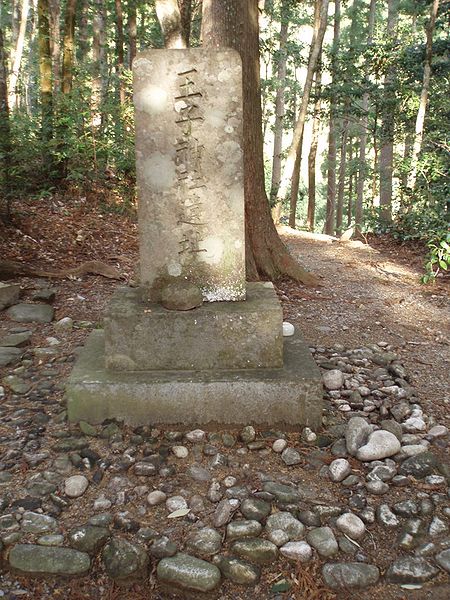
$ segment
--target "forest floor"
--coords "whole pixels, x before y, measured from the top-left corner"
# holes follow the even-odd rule
[[[367,242],[340,242],[327,236],[308,234],[283,228],[281,235],[293,253],[307,269],[320,276],[322,286],[313,290],[286,280],[276,284],[276,288],[283,305],[284,317],[298,328],[310,346],[328,348],[339,344],[350,349],[378,343],[393,350],[400,356],[425,413],[437,424],[450,426],[449,404],[450,338],[450,280],[440,278],[435,286],[420,285],[424,252],[414,244],[400,245],[387,238],[372,238]],[[97,203],[91,197],[74,201],[63,198],[46,199],[39,202],[22,202],[15,206],[14,227],[0,227],[0,259],[21,261],[48,270],[75,267],[85,261],[98,260],[117,267],[123,275],[123,283],[134,281],[138,254],[136,220]],[[41,448],[51,448],[57,433],[63,427],[57,417],[63,406],[63,383],[71,369],[74,352],[84,341],[88,333],[101,322],[105,307],[118,282],[101,277],[88,275],[78,278],[45,280],[41,278],[17,277],[25,302],[38,289],[49,285],[56,290],[55,321],[64,317],[72,318],[76,326],[69,331],[55,331],[52,324],[33,326],[32,347],[44,346],[49,335],[60,338],[57,360],[35,359],[32,378],[34,387],[38,387],[40,372],[48,378],[50,370],[55,367],[52,379],[52,400],[43,408],[50,417],[46,432],[41,433]],[[318,564],[314,563],[302,571],[294,567],[284,575],[292,579],[294,587],[286,594],[270,592],[272,584],[280,579],[280,571],[269,571],[256,588],[245,591],[227,583],[217,597],[226,600],[284,598],[299,600],[328,600],[332,598],[362,600],[382,599],[393,600],[426,598],[436,600],[447,598],[448,587],[439,577],[435,587],[407,591],[395,586],[380,584],[363,592],[335,593],[324,588],[318,575]],[[3,571],[4,583],[0,588],[5,598],[46,598],[130,600],[172,598],[172,593],[161,591],[156,585],[153,571],[149,584],[126,590],[109,582],[96,561],[94,575],[76,581],[42,582],[14,576]],[[7,389],[0,415],[0,454],[8,448],[10,435],[12,449],[25,429],[17,426],[18,412],[26,411],[27,397],[12,396]],[[14,484],[19,490],[25,477],[44,467],[30,468],[21,464],[17,469],[11,468]],[[70,510],[62,530],[77,524],[87,506]],[[256,453],[249,453],[245,458],[256,471],[263,466]],[[8,332],[12,325],[3,312],[0,316],[0,335]],[[312,489],[324,487],[315,474],[310,471],[306,476]],[[383,569],[387,566],[382,554],[391,550],[382,541],[378,551]],[[333,493],[323,490],[329,504],[333,502]],[[29,400],[34,412],[38,411],[36,397]],[[0,382],[10,372],[4,367],[0,372]],[[283,476],[286,467],[274,465]],[[88,492],[89,502],[93,502],[94,496]],[[0,496],[6,491],[0,485]]]

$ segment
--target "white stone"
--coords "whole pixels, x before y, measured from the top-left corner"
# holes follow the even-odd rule
[[[302,562],[306,562],[310,560],[312,556],[312,550],[311,546],[307,543],[303,541],[292,541],[287,543],[280,548],[280,553],[287,558],[297,561]]]
[[[427,451],[427,446],[422,444],[414,444],[412,445],[408,445],[402,446],[401,450],[403,455],[407,457],[415,456],[422,453]]]
[[[187,458],[187,457],[189,453],[187,448],[184,446],[173,446],[172,449],[172,453],[178,458],[182,458],[180,459]]]
[[[326,371],[323,374],[323,381],[324,385],[327,390],[337,390],[341,389],[344,384],[344,376],[342,372],[336,368],[332,370]]]
[[[305,427],[302,432],[301,437],[302,440],[308,443],[312,443],[316,441],[317,440],[317,436],[315,432],[310,429],[309,427]]]
[[[286,337],[293,336],[295,332],[295,326],[288,322],[283,322],[282,324],[282,328],[283,336]]]
[[[177,495],[179,496],[173,496],[167,499],[166,502],[166,507],[169,512],[173,512],[177,510],[183,509],[187,509],[188,507],[187,501],[186,501],[184,497]]]
[[[60,330],[71,330],[73,327],[73,319],[69,317],[64,317],[56,322],[54,325],[55,329]]]
[[[377,430],[370,434],[367,443],[358,450],[356,455],[358,459],[365,462],[366,461],[380,460],[397,454],[401,448],[400,442],[396,436],[390,432],[385,430]]]
[[[150,492],[147,497],[147,502],[152,506],[154,506],[162,503],[166,501],[167,497],[165,493],[159,490],[155,490],[155,491]]]
[[[332,462],[329,466],[329,476],[332,482],[339,482],[344,480],[351,472],[351,466],[347,459],[342,458],[338,458]]]
[[[88,479],[82,475],[75,475],[65,480],[64,485],[64,491],[65,495],[71,498],[76,498],[82,496],[88,487],[89,483]]]
[[[288,534],[284,531],[280,529],[275,529],[277,530],[270,531],[268,535],[268,539],[278,547],[285,545],[289,540],[290,538]]]
[[[409,432],[420,431],[424,431],[426,428],[426,424],[424,420],[420,417],[413,417],[415,416],[408,418],[402,425],[405,431]]]
[[[345,513],[337,519],[336,524],[337,528],[343,533],[347,535],[351,538],[357,540],[363,537],[365,533],[365,526],[363,521],[356,515],[352,513]]]
[[[442,425],[436,425],[429,430],[428,435],[429,436],[433,438],[437,438],[446,436],[448,433],[448,428]]]
[[[226,488],[228,488],[232,487],[237,484],[237,480],[235,477],[231,476],[228,476],[224,478],[223,482]]]
[[[103,496],[101,496],[94,501],[94,510],[97,511],[103,511],[107,510],[112,506],[112,502],[108,499]]]
[[[286,440],[281,438],[274,441],[272,446],[272,450],[277,453],[282,453],[286,448],[288,444]]]
[[[194,443],[200,442],[204,440],[206,436],[206,432],[200,429],[196,429],[188,432],[184,435],[189,442]]]

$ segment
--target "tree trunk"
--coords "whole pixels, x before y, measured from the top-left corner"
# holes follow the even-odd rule
[[[335,229],[336,235],[342,234],[345,187],[347,162],[347,149],[348,127],[349,123],[347,115],[349,108],[349,103],[346,99],[344,113],[346,115],[343,120],[343,125],[341,141],[341,149],[339,171],[339,176],[338,191],[336,209],[336,224]]]
[[[246,215],[246,262],[248,279],[266,279],[275,280],[284,275],[291,277],[308,285],[317,285],[317,278],[303,269],[291,256],[282,242],[273,223],[265,190],[264,179],[262,121],[259,58],[258,0],[203,0],[202,36],[204,47],[232,47],[241,54],[243,69],[243,126],[245,211]]]
[[[52,164],[51,141],[53,137],[53,106],[52,83],[52,65],[49,38],[50,38],[49,17],[49,7],[48,0],[38,0],[38,33],[39,55],[40,88],[41,110],[41,115],[42,121],[41,126],[43,146],[43,159],[44,167],[48,175],[52,169]]]
[[[330,115],[328,145],[327,166],[327,192],[326,217],[324,230],[326,234],[333,235],[334,229],[336,194],[336,160],[337,150],[336,146],[337,130],[337,101],[333,93],[330,102]],[[337,79],[337,57],[340,39],[340,0],[335,0],[334,27],[331,66],[331,85],[335,84]]]
[[[315,223],[316,177],[316,161],[320,123],[320,119],[321,99],[320,95],[321,91],[321,80],[322,72],[320,62],[316,71],[315,91],[316,99],[314,109],[313,121],[310,150],[308,157],[308,198],[307,221],[307,227],[309,231],[314,231]]]
[[[363,213],[364,185],[367,171],[366,158],[366,151],[368,132],[367,133],[368,123],[369,97],[369,92],[364,91],[362,101],[362,107],[361,128],[359,146],[359,156],[358,177],[357,196],[355,210],[355,234],[359,236],[363,222]],[[374,30],[376,10],[376,0],[370,0],[369,16],[367,34],[367,44],[369,47],[372,43]],[[367,67],[366,69],[366,79],[367,77]]]
[[[287,60],[286,45],[288,37],[289,22],[288,19],[288,0],[283,0],[281,6],[281,20],[279,38],[279,56],[277,68],[277,88],[275,102],[275,114],[272,169],[270,197],[274,222],[278,223],[281,217],[282,203],[276,202],[277,194],[281,179],[282,159],[283,122],[285,113],[285,91],[287,64]]]
[[[182,23],[180,9],[177,0],[155,0],[156,13],[160,24],[164,39],[164,44],[166,48],[187,48],[183,34]]]
[[[4,206],[0,206],[0,218],[5,222],[10,222],[10,187],[11,165],[11,139],[8,100],[7,77],[6,59],[2,29],[0,27],[0,150],[3,190],[3,194]]]
[[[424,124],[429,92],[431,72],[433,37],[437,15],[439,7],[439,0],[433,0],[430,15],[430,20],[426,29],[426,48],[424,69],[422,90],[421,92],[419,108],[416,120],[414,141],[413,145],[410,170],[407,184],[410,189],[414,190],[416,183],[418,162],[418,158],[421,150],[423,140]]]
[[[128,66],[131,71],[133,61],[136,55],[137,49],[137,15],[136,0],[130,0],[128,6],[128,24],[129,46],[129,59]]]
[[[105,16],[104,0],[95,0],[95,12],[93,17],[92,68],[92,92],[91,109],[93,134],[95,140],[95,130],[99,128],[102,122],[102,106],[106,91],[106,53]]]
[[[29,0],[23,0],[21,9],[20,22],[14,54],[14,60],[12,66],[9,82],[9,109],[14,110],[17,106],[17,84],[23,52],[25,37],[29,8]]]
[[[192,0],[178,0],[178,5],[180,13],[181,25],[181,34],[185,48],[189,47],[190,41],[191,24],[192,12]]]
[[[64,24],[63,47],[62,76],[62,85],[61,90],[63,94],[70,94],[72,89],[74,53],[75,19],[77,0],[68,0],[66,10]]]
[[[122,106],[125,102],[125,88],[123,78],[122,79],[124,64],[124,42],[123,21],[122,0],[115,0],[116,26],[117,26],[116,49],[117,73],[119,81],[119,99]]]
[[[52,78],[53,92],[54,98],[60,92],[61,86],[61,42],[60,26],[61,12],[61,4],[60,0],[49,0],[49,8],[50,44],[50,48],[52,60]]]
[[[352,220],[353,204],[353,191],[354,187],[357,188],[358,172],[353,175],[351,172],[349,179],[348,201],[347,210],[347,228],[349,228],[351,224]],[[354,145],[350,144],[349,149],[349,162],[351,163],[353,159],[353,146]],[[356,184],[357,185],[353,186],[353,180],[355,177]]]
[[[380,206],[381,210],[380,217],[384,223],[389,223],[392,219],[392,191],[394,144],[394,117],[396,108],[395,89],[396,74],[395,71],[395,64],[388,67],[384,82],[381,134],[381,144],[379,165],[380,173]],[[388,0],[388,10],[387,31],[391,44],[395,42],[398,17],[398,0]]]
[[[295,227],[297,202],[300,176],[300,170],[304,128],[312,85],[314,75],[322,48],[322,44],[327,24],[328,10],[329,0],[316,0],[319,5],[318,29],[315,30],[310,50],[307,73],[298,119],[293,132],[293,140],[287,158],[277,198],[279,202],[285,196],[290,179],[291,182],[291,194],[289,224],[293,229]]]
[[[85,64],[88,57],[89,51],[89,8],[90,0],[81,0],[81,7],[79,11],[79,19],[77,27],[78,29],[78,45],[77,43],[78,49],[77,56],[80,63]]]

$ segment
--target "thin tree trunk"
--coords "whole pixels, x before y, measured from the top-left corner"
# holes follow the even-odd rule
[[[129,46],[129,69],[131,69],[133,61],[136,55],[137,49],[137,15],[136,0],[130,0],[128,6],[128,24]]]
[[[105,94],[106,88],[106,54],[105,17],[104,0],[95,0],[95,11],[92,22],[93,26],[92,57],[92,100],[91,104],[92,126],[95,130],[101,125],[102,119],[101,114],[101,109]]]
[[[347,228],[349,228],[351,224],[352,220],[353,204],[353,191],[355,187],[357,190],[358,172],[355,172],[355,174],[351,173],[349,179],[348,201],[347,210]],[[351,163],[353,159],[353,144],[349,144],[349,162]],[[356,182],[355,186],[353,186],[353,181],[354,177]]]
[[[186,44],[183,35],[182,23],[180,9],[177,0],[155,0],[156,13],[160,24],[164,39],[164,44],[166,48],[186,48]]]
[[[368,123],[369,97],[368,91],[364,91],[362,101],[362,107],[361,128],[359,146],[359,156],[358,177],[357,196],[355,210],[355,234],[359,236],[363,222],[363,213],[364,185],[367,172],[366,157],[366,151],[368,132],[367,133]],[[370,0],[367,36],[367,44],[369,47],[372,43],[374,30],[376,10],[376,0]],[[367,67],[366,69],[366,78],[367,76]]]
[[[346,99],[344,113],[346,115],[343,120],[343,125],[341,141],[341,149],[339,171],[339,178],[336,211],[336,225],[335,229],[336,235],[340,235],[342,232],[344,205],[344,199],[346,175],[347,163],[347,149],[348,127],[349,123],[347,115],[349,108],[349,103]]]
[[[124,82],[122,77],[124,65],[124,42],[123,21],[122,0],[115,0],[116,23],[117,27],[116,50],[117,69],[117,73],[119,80],[119,97],[121,106],[125,103],[125,89]]]
[[[0,206],[0,218],[5,222],[10,222],[10,187],[11,165],[11,138],[8,101],[7,76],[6,58],[5,53],[3,35],[2,29],[0,27],[0,151],[2,174],[4,207]]]
[[[78,43],[77,45],[78,47],[77,57],[81,64],[85,64],[88,57],[89,51],[89,0],[81,0],[81,7],[79,11],[78,32],[78,37],[77,35]]]
[[[50,43],[50,47],[52,59],[52,69],[53,91],[54,98],[60,92],[61,86],[61,41],[60,28],[61,8],[61,4],[60,0],[49,0],[49,7]]]
[[[211,0],[203,0],[202,39],[205,47],[219,47],[228,46],[236,49],[241,54],[243,69],[243,136],[244,160],[244,181],[246,225],[246,253],[247,279],[261,278],[275,280],[284,275],[291,277],[308,285],[317,285],[317,278],[303,269],[291,256],[282,242],[273,223],[265,190],[264,179],[262,124],[259,55],[258,0]]]
[[[394,119],[396,103],[395,96],[395,82],[396,80],[395,65],[391,65],[388,69],[385,78],[384,87],[382,117],[381,134],[381,144],[379,165],[380,173],[380,206],[381,210],[380,217],[384,223],[389,223],[392,219],[392,191],[393,169],[394,147],[394,128],[395,124]],[[388,0],[388,9],[387,34],[392,44],[395,42],[398,17],[398,0]]]
[[[333,94],[330,101],[330,115],[328,144],[327,167],[327,192],[326,215],[325,225],[324,229],[326,234],[332,235],[334,231],[335,210],[336,198],[336,176],[337,146],[336,142],[337,134],[337,100]],[[335,84],[337,79],[337,56],[339,48],[340,36],[340,22],[341,18],[340,11],[340,0],[335,0],[334,27],[331,66],[331,85]]]
[[[296,220],[296,211],[299,186],[301,158],[304,128],[314,74],[316,69],[318,60],[321,52],[323,39],[327,24],[328,10],[329,0],[316,0],[320,5],[319,25],[312,42],[309,57],[307,72],[299,115],[293,134],[293,141],[287,157],[282,179],[277,197],[278,201],[283,198],[287,190],[289,179],[291,182],[291,194],[289,224],[292,228],[295,228]]]
[[[191,26],[192,10],[192,0],[178,0],[178,4],[180,13],[181,25],[181,35],[186,48],[189,47],[190,41]]]
[[[75,18],[77,0],[68,0],[65,16],[64,25],[63,48],[62,73],[62,85],[61,90],[63,94],[70,94],[72,89],[74,53]]]
[[[14,110],[17,106],[17,85],[20,69],[23,52],[25,37],[29,8],[29,0],[23,0],[21,9],[20,22],[14,54],[14,58],[9,81],[9,109]]]
[[[53,107],[52,84],[52,65],[49,38],[50,37],[49,16],[49,7],[48,0],[38,0],[38,31],[39,53],[40,91],[42,121],[41,126],[43,146],[43,156],[44,168],[49,175],[52,169],[52,164],[51,141],[53,137]]]
[[[281,216],[282,202],[276,202],[277,194],[281,179],[283,124],[285,112],[285,88],[286,82],[287,60],[286,45],[288,37],[289,22],[288,19],[288,0],[283,0],[281,6],[281,20],[279,38],[279,55],[277,69],[277,88],[275,102],[275,114],[272,169],[270,199],[272,206],[272,215],[275,223],[279,222]]]
[[[321,94],[321,84],[322,72],[320,62],[316,71],[315,92],[316,98],[314,110],[310,149],[308,157],[308,198],[307,221],[307,227],[309,231],[314,231],[315,223],[316,188],[316,161],[320,124]]]
[[[407,184],[410,189],[414,190],[416,184],[418,163],[418,158],[421,150],[423,139],[425,117],[428,99],[431,75],[433,37],[437,15],[439,7],[439,0],[434,0],[431,9],[429,22],[426,31],[426,48],[424,69],[423,82],[415,128],[415,134],[412,152],[410,173]]]

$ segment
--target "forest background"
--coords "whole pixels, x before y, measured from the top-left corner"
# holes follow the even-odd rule
[[[440,0],[267,0],[263,2],[236,0],[170,0],[62,0],[3,0],[0,15],[0,216],[4,223],[15,221],[15,202],[25,196],[38,203],[57,193],[68,197],[83,197],[93,191],[108,210],[133,213],[135,205],[134,123],[131,84],[131,63],[137,51],[147,48],[199,46],[208,34],[213,38],[222,24],[204,9],[254,4],[258,12],[262,118],[255,124],[263,129],[265,189],[274,222],[339,236],[351,230],[355,235],[390,233],[397,240],[418,240],[429,247],[423,282],[432,282],[450,267],[449,118],[450,109],[449,78],[450,66],[448,29],[450,2]],[[257,113],[256,101],[247,114]],[[251,8],[241,18],[251,20]]]

